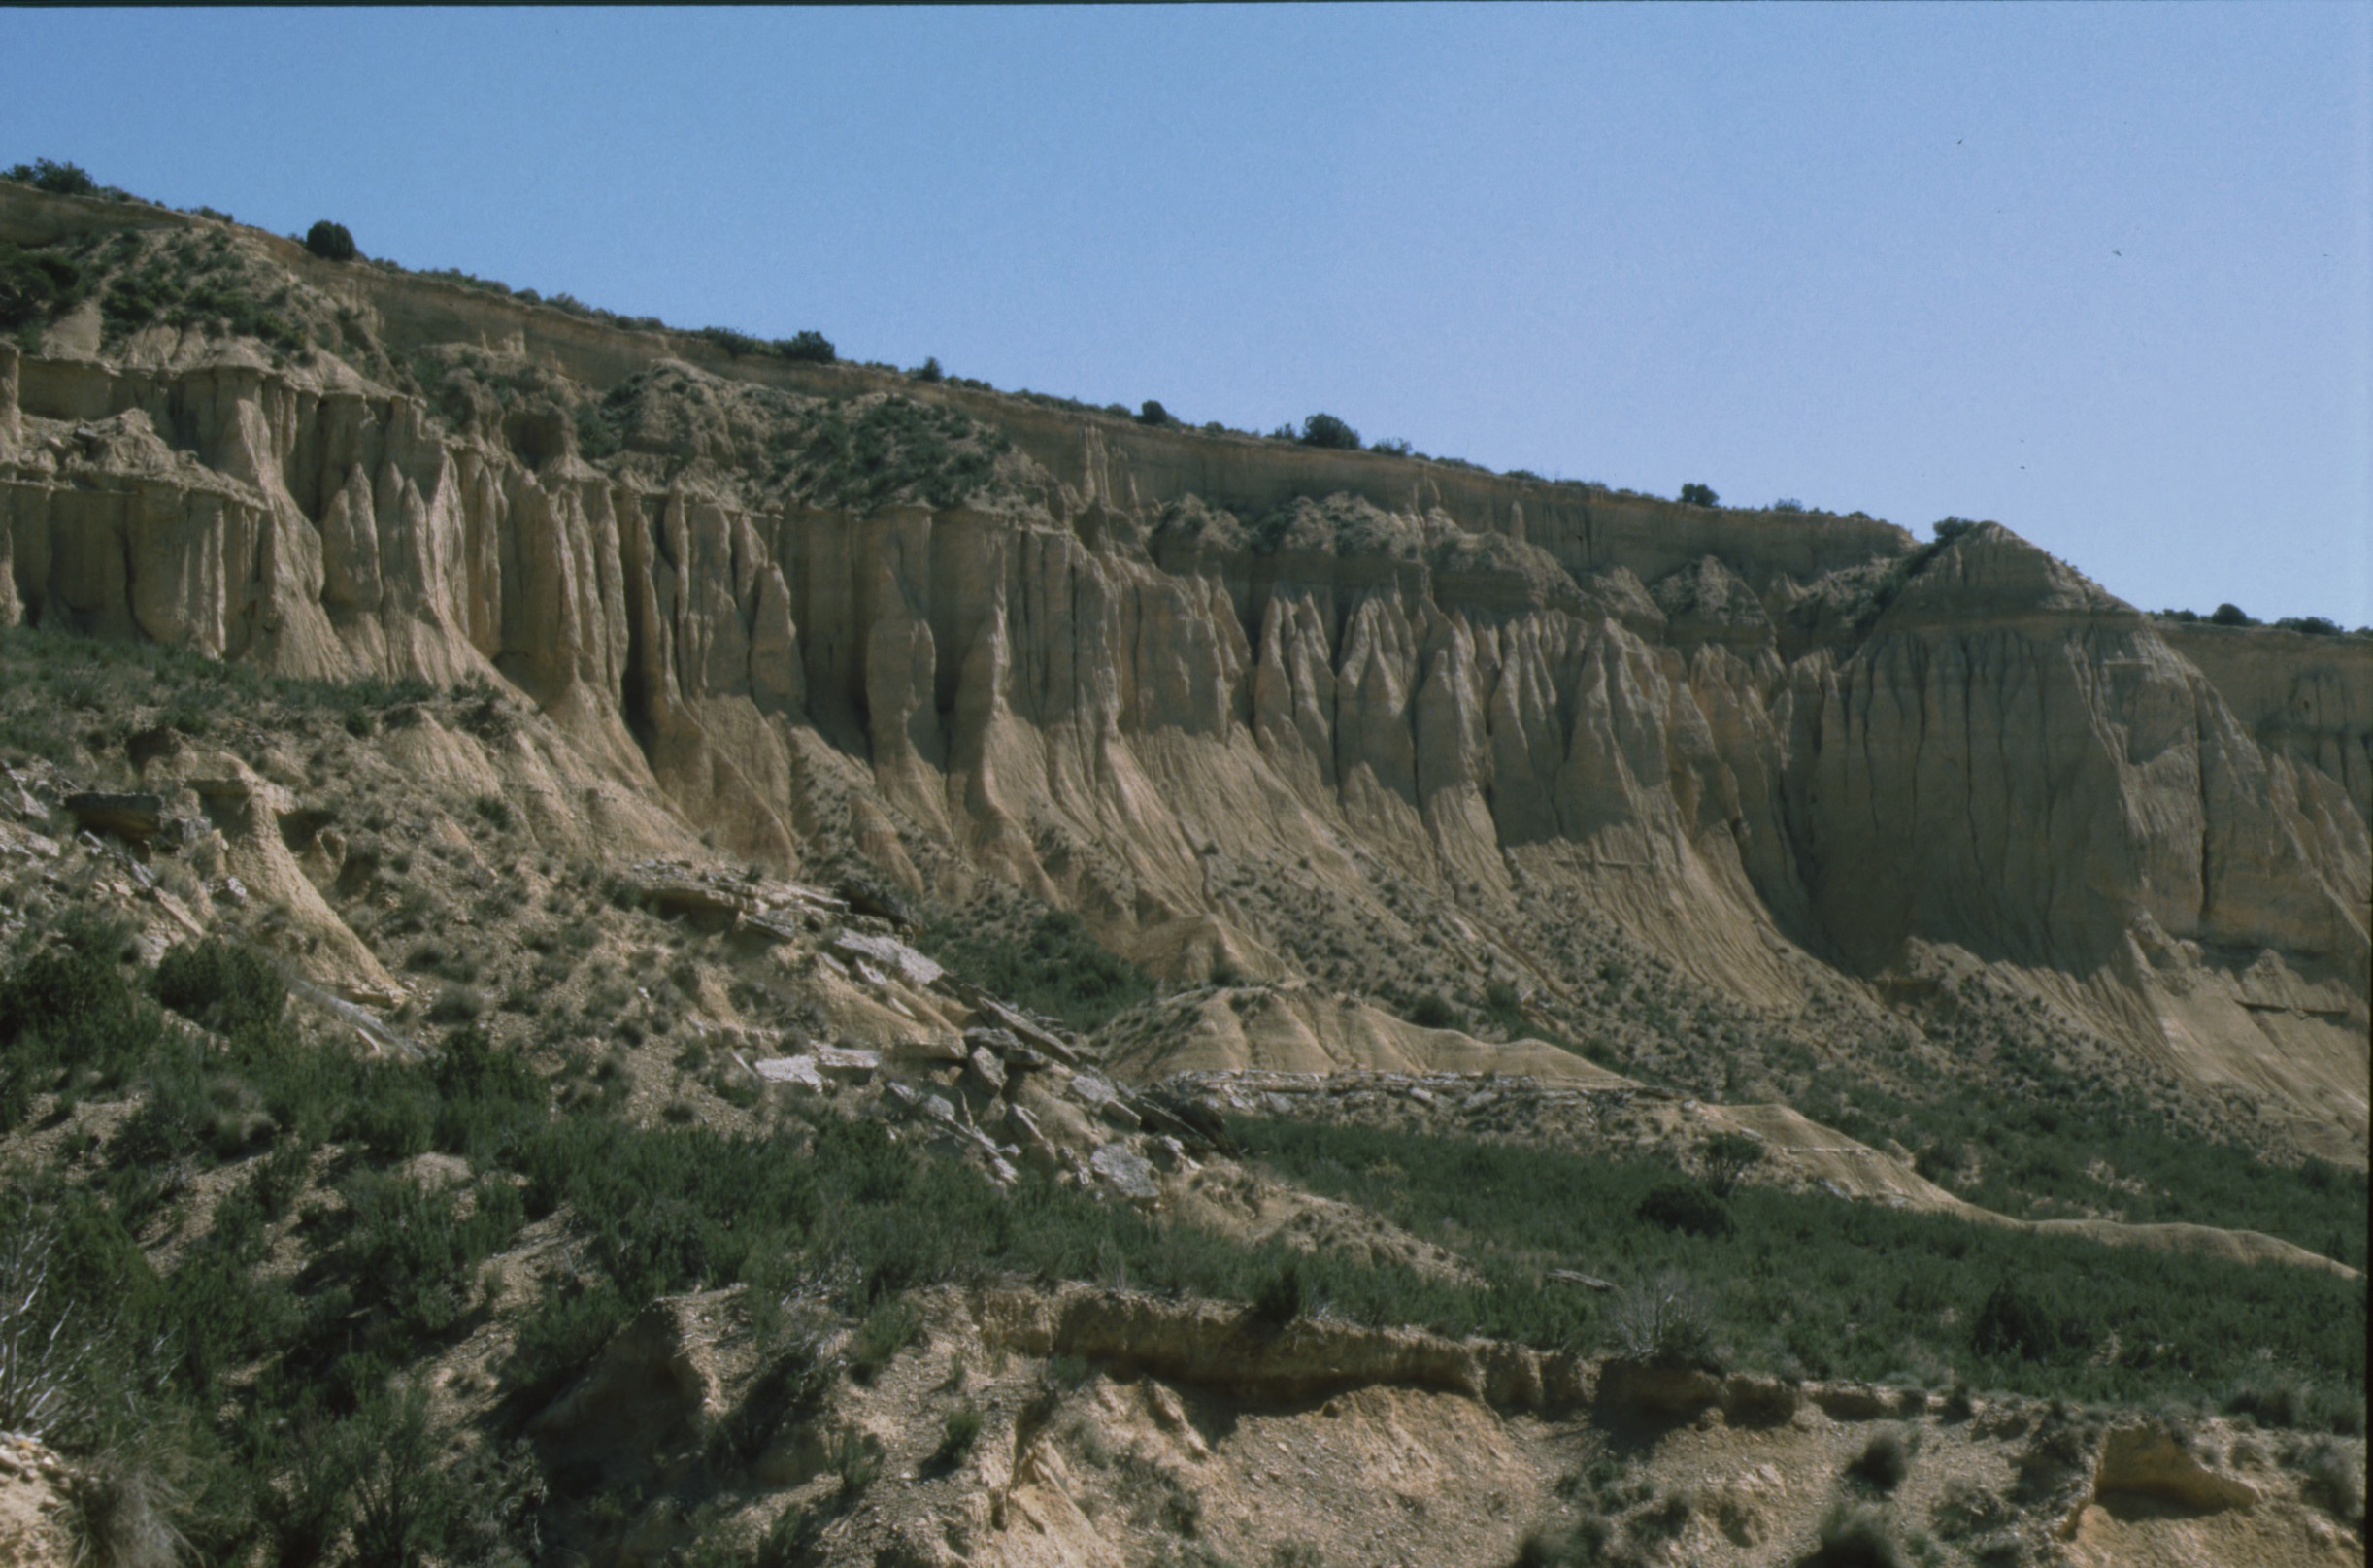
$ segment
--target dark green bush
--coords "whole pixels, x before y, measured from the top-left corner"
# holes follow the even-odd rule
[[[1639,1218],[1674,1231],[1708,1237],[1725,1234],[1732,1228],[1732,1218],[1721,1199],[1702,1184],[1690,1182],[1661,1184],[1641,1199],[1637,1212]]]
[[[775,346],[779,356],[790,361],[829,364],[836,362],[837,354],[834,345],[819,332],[810,329],[800,331],[788,340],[779,340]]]
[[[932,1457],[933,1466],[952,1469],[967,1456],[978,1439],[983,1426],[983,1416],[978,1406],[968,1399],[958,1404],[945,1418],[941,1441]]]
[[[1819,1523],[1815,1550],[1799,1560],[1798,1568],[1906,1568],[1906,1557],[1884,1512],[1866,1505],[1841,1501],[1830,1506]]]
[[[2007,1278],[1997,1284],[1985,1301],[1972,1323],[1972,1342],[1979,1354],[1989,1356],[2017,1356],[2035,1361],[2048,1360],[2061,1350],[2061,1332],[2038,1299]]]
[[[919,383],[934,384],[944,380],[945,374],[938,360],[934,357],[927,357],[924,362],[908,373],[910,379]]]
[[[81,264],[69,257],[0,242],[0,329],[13,329],[50,321],[81,302],[90,292],[87,277]]]
[[[353,238],[346,225],[325,219],[315,222],[307,232],[304,242],[306,249],[316,256],[335,262],[354,261],[358,253]]]
[[[1331,450],[1358,450],[1362,445],[1358,433],[1345,421],[1331,414],[1320,413],[1311,415],[1304,420],[1297,439],[1301,445]]]
[[[523,1394],[522,1403],[533,1408],[548,1402],[600,1351],[634,1314],[634,1308],[616,1289],[598,1285],[588,1289],[549,1280],[541,1296],[518,1327],[511,1358],[505,1370],[506,1380]]]
[[[2220,604],[2208,618],[2212,623],[2223,626],[2251,626],[2258,623],[2237,606],[2228,602]]]
[[[927,921],[917,943],[961,976],[1003,998],[1085,1032],[1159,992],[1154,981],[1134,965],[1098,946],[1076,916],[1066,911],[1009,907],[982,910],[966,917],[951,913]]]
[[[869,1383],[904,1350],[921,1336],[923,1327],[920,1310],[909,1297],[894,1296],[881,1300],[861,1321],[850,1341],[847,1352],[852,1376]]]
[[[1409,1020],[1421,1027],[1440,1029],[1452,1028],[1460,1021],[1460,1017],[1448,1001],[1437,993],[1428,992],[1419,996],[1410,1009]]]
[[[1252,1312],[1254,1318],[1274,1328],[1284,1328],[1302,1317],[1308,1307],[1308,1288],[1302,1275],[1299,1259],[1287,1261],[1263,1284],[1252,1303]]]
[[[17,164],[8,170],[4,178],[31,185],[48,193],[85,196],[99,193],[100,188],[94,179],[79,165],[41,158],[30,164]]]
[[[1741,1133],[1723,1132],[1708,1140],[1700,1151],[1708,1184],[1715,1195],[1726,1198],[1735,1190],[1746,1174],[1763,1160],[1766,1151],[1761,1141]]]
[[[1527,1533],[1521,1543],[1512,1568],[1592,1568],[1608,1560],[1605,1554],[1615,1533],[1613,1522],[1597,1513],[1584,1513],[1572,1525],[1559,1528],[1537,1528]]]
[[[1682,484],[1678,499],[1684,504],[1705,507],[1713,507],[1719,505],[1719,497],[1712,487],[1700,483],[1691,482]]]
[[[1888,1426],[1874,1434],[1847,1468],[1848,1475],[1881,1492],[1892,1492],[1907,1477],[1918,1447],[1918,1433]]]
[[[1178,423],[1159,401],[1148,399],[1144,402],[1135,417],[1137,422],[1153,426],[1169,426]]]
[[[175,946],[158,963],[154,981],[155,997],[168,1009],[215,1029],[229,1032],[273,1026],[280,1021],[285,1005],[286,985],[270,960],[251,950],[211,939]]]

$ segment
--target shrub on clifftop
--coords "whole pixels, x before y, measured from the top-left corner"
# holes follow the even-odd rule
[[[30,164],[18,164],[7,170],[5,178],[33,186],[48,193],[70,195],[90,195],[98,193],[97,183],[88,173],[76,164],[41,158]]]
[[[1317,413],[1305,419],[1297,439],[1301,445],[1331,450],[1358,450],[1362,444],[1357,432],[1342,419],[1329,414]]]
[[[324,219],[316,222],[307,233],[304,243],[308,250],[315,255],[335,262],[352,261],[358,253],[351,234],[345,225]]]

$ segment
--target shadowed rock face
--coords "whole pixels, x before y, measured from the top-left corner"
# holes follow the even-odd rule
[[[1444,465],[1165,430],[948,387],[910,390],[1002,436],[993,477],[952,503],[906,490],[854,506],[770,482],[768,434],[821,403],[911,389],[870,371],[747,361],[430,283],[272,252],[276,264],[348,304],[393,350],[471,342],[599,396],[658,366],[621,454],[588,462],[573,422],[551,410],[438,407],[327,359],[285,370],[155,327],[99,359],[56,330],[41,355],[0,350],[0,619],[185,645],[290,674],[501,678],[542,707],[595,755],[742,852],[789,865],[819,842],[852,844],[912,888],[984,872],[1076,908],[1115,946],[1170,972],[1293,973],[1328,927],[1280,922],[1230,892],[1229,874],[1299,878],[1343,910],[1378,913],[1384,878],[1412,886],[1427,912],[1413,931],[1561,985],[1580,979],[1528,909],[1585,905],[1749,1009],[1799,1009],[1826,966],[1868,977],[1901,968],[1915,945],[1962,949],[2194,1085],[2235,1084],[2289,1108],[2309,1146],[2362,1154],[2373,770],[2373,646],[2158,625],[1997,525],[1927,549],[1868,518],[1765,517],[1503,479]],[[0,236],[62,222],[39,196],[0,191]]]

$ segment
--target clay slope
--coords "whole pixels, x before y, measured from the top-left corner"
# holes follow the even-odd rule
[[[340,346],[300,364],[159,324],[110,338],[92,308],[52,327],[34,354],[0,349],[0,617],[191,646],[289,673],[485,676],[516,686],[615,773],[730,848],[784,867],[847,849],[940,898],[992,877],[1079,911],[1112,946],[1171,976],[1313,977],[1396,998],[1510,986],[1569,1030],[1687,1043],[1785,1029],[1833,1053],[1902,1033],[1870,1000],[1963,962],[2205,1105],[2234,1104],[2292,1146],[2361,1159],[2365,1136],[2372,665],[2353,644],[2288,678],[2295,638],[2196,662],[2149,619],[1997,525],[1926,548],[1871,519],[1723,513],[1419,461],[1171,430],[852,369],[751,359],[374,268],[319,263],[268,237],[225,229],[223,244],[278,270]],[[216,244],[211,223],[0,189],[0,238],[56,240],[138,221],[150,251]],[[1621,975],[1646,962],[1681,1002],[1645,1009]]]

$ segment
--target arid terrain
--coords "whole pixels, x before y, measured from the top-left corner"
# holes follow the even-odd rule
[[[0,1563],[1178,1564],[2361,1564],[2373,810],[2373,635],[2144,614],[1997,523],[1732,510],[1219,427],[837,358],[827,343],[677,330],[459,275],[423,274],[124,197],[0,180]]]

